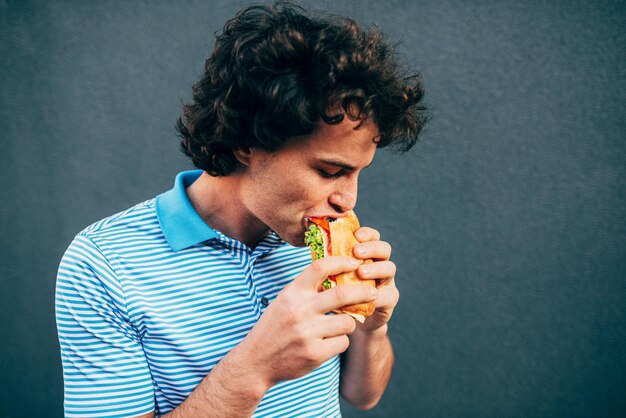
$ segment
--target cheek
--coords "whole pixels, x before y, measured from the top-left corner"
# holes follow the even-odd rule
[[[281,189],[281,196],[277,196],[283,203],[285,207],[298,210],[307,208],[317,203],[316,196],[317,194],[310,184],[298,182],[291,182]]]
[[[293,212],[305,203],[307,199],[307,194],[310,193],[309,188],[304,182],[299,182],[289,178],[274,179],[271,183],[260,184],[256,184],[254,192],[258,198],[257,202],[261,202],[264,210],[268,210],[275,216],[282,212],[284,217],[284,212]]]
[[[306,173],[298,173],[292,171],[287,173],[286,178],[284,178],[280,188],[283,202],[288,203],[292,203],[300,205],[305,205],[316,201],[323,195],[324,191],[322,185],[318,184],[310,174]]]
[[[314,207],[323,206],[329,193],[328,184],[317,177],[316,173],[312,173],[308,170],[301,170],[283,167],[276,167],[270,174],[266,171],[263,176],[256,177],[257,181],[250,185],[250,191],[256,196],[257,208],[264,211],[271,210],[269,216],[291,216]]]
[[[306,177],[303,177],[301,181],[293,185],[292,190],[297,191],[301,202],[308,207],[316,206],[325,202],[330,192],[329,189],[329,183],[326,181],[320,181],[320,177],[314,174]]]

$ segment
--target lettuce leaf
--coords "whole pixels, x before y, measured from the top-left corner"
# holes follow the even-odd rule
[[[322,232],[319,227],[315,224],[311,224],[308,231],[305,233],[305,237],[304,242],[311,248],[313,255],[313,259],[316,260],[324,257],[324,248]]]
[[[322,284],[322,286],[324,289],[325,290],[331,289],[335,284],[336,283],[332,281],[328,278],[326,278]]]

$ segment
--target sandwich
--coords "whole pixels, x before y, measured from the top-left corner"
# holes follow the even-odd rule
[[[340,218],[307,218],[308,230],[305,234],[305,242],[310,248],[313,260],[331,256],[346,256],[353,257],[353,247],[360,242],[354,236],[354,232],[360,227],[358,219],[353,211],[349,211],[347,216]],[[323,290],[327,290],[336,286],[353,285],[367,285],[376,287],[376,281],[359,279],[355,270],[326,278],[322,284]],[[342,307],[334,313],[345,313],[353,317],[362,323],[375,311],[374,301]],[[364,263],[373,262],[369,258]]]

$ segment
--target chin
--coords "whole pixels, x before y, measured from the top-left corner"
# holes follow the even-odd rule
[[[282,232],[274,231],[278,236],[290,245],[296,247],[305,247],[306,245],[304,242],[304,233],[307,232],[303,229],[299,228],[299,230],[295,231],[288,231]]]
[[[290,245],[296,247],[304,247],[306,246],[304,242],[304,234],[293,237],[295,236],[281,236],[282,239]]]

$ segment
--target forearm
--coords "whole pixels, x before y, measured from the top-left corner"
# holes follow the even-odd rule
[[[263,378],[255,374],[246,363],[246,357],[243,347],[237,346],[215,366],[183,403],[173,411],[166,415],[167,418],[183,418],[192,417],[204,418],[231,417],[235,416],[240,417],[252,416],[265,393],[271,385],[265,382]]]
[[[369,409],[375,406],[382,396],[390,378],[394,360],[394,356],[390,340],[387,335],[387,324],[370,334],[357,328],[350,338],[350,347],[344,355],[342,366],[340,389],[342,396],[352,405],[361,409]]]

